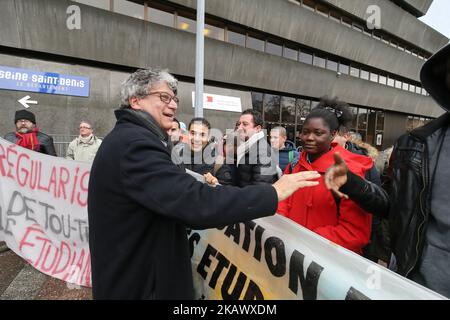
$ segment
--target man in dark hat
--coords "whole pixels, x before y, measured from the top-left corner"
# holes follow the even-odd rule
[[[359,179],[348,170],[343,160],[336,156],[336,164],[330,168],[325,177],[328,187],[341,196],[348,196],[362,207],[370,206],[375,209],[371,212],[382,215],[383,211],[388,213],[390,226],[391,242],[393,257],[391,264],[398,273],[443,295],[450,299],[450,226],[450,207],[448,203],[448,191],[450,187],[450,99],[450,44],[448,44],[429,59],[422,68],[420,76],[423,86],[434,100],[446,111],[437,119],[402,136],[396,141],[389,163],[387,180],[384,184],[390,192],[388,199],[368,181]]]
[[[31,112],[27,110],[19,110],[15,112],[15,117],[14,121],[16,126],[16,131],[8,133],[4,137],[6,140],[28,149],[53,156],[57,156],[53,142],[53,138],[48,135],[39,131],[38,127],[36,125],[36,120],[35,115]]]

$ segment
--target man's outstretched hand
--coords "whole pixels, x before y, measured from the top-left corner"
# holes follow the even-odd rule
[[[315,171],[304,171],[299,173],[291,174],[286,174],[281,177],[278,181],[273,184],[273,186],[276,190],[278,197],[278,201],[282,201],[292,195],[298,189],[306,187],[316,186],[320,183],[316,180],[321,177],[319,173]]]
[[[325,186],[334,193],[340,198],[348,199],[347,195],[339,191],[340,187],[342,187],[347,181],[347,176],[348,168],[345,162],[340,155],[338,151],[334,155],[334,159],[335,163],[327,169],[326,174],[325,172],[324,178]]]

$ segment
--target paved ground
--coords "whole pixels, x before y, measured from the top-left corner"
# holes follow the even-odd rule
[[[0,242],[0,300],[92,300],[92,292],[90,288],[80,287],[68,284],[65,282],[48,276],[36,270],[20,257],[16,255],[13,251],[9,250],[3,242]]]

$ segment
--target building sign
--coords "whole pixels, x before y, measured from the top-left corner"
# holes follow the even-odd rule
[[[203,108],[206,109],[223,111],[238,112],[242,112],[241,99],[238,97],[225,96],[219,95],[203,93]],[[195,109],[195,92],[192,92],[192,104]]]
[[[90,84],[89,78],[48,72],[41,72],[27,69],[13,68],[5,66],[0,66],[0,89],[25,91],[61,95],[88,97]]]

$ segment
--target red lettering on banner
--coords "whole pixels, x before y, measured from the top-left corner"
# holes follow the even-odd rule
[[[49,192],[50,192],[52,185],[53,187],[53,194],[56,199],[57,194],[56,193],[57,189],[56,185],[57,181],[56,174],[56,168],[54,167],[53,166],[50,179],[48,188]]]
[[[22,167],[22,158],[24,158],[28,160],[30,160],[30,157],[25,153],[20,153],[17,160],[16,171],[16,175],[18,184],[22,187],[24,187],[27,183],[28,178],[30,173],[30,171],[25,168]],[[23,181],[21,181],[21,172],[24,173],[25,173],[25,177]]]
[[[58,192],[57,197],[60,198],[61,196],[61,189],[64,196],[64,200],[68,199],[67,198],[66,194],[65,185],[69,182],[70,178],[70,174],[68,169],[64,167],[60,167],[60,174],[58,188]],[[63,178],[64,176],[65,173],[65,178]]]
[[[4,161],[6,158],[5,151],[4,147],[0,144],[0,151],[1,149],[0,157],[0,172],[2,176],[5,176],[6,174],[4,163]]]
[[[47,244],[50,243],[51,245],[51,240],[49,240],[49,239],[37,236],[36,239],[37,240],[41,240],[45,243],[42,246],[39,256],[39,257],[35,263],[34,266],[36,268],[38,268],[40,262],[44,252]]]
[[[31,164],[31,168],[30,181],[29,185],[32,190],[35,190],[37,185],[38,177],[38,166],[39,162],[37,161],[32,161]]]
[[[37,173],[39,178],[38,179],[38,190],[40,190],[44,191],[49,192],[49,189],[44,187],[44,186],[41,185],[42,171],[42,164],[43,163],[39,162]]]
[[[7,162],[9,166],[9,168],[8,172],[7,177],[13,179],[14,181],[15,177],[12,174],[14,166],[14,163],[10,161],[10,154],[16,154],[17,156],[17,151],[14,149],[15,145],[10,145],[7,149]]]
[[[59,273],[63,273],[67,268],[68,264],[69,265],[71,257],[71,250],[69,245],[65,242],[61,242],[59,251],[59,255],[55,266],[51,274],[54,275]],[[68,249],[67,250],[67,259],[65,264],[62,269],[58,269],[59,264],[60,266],[61,259],[64,255],[64,248]]]
[[[52,245],[48,246],[47,245],[47,250],[43,260],[41,264],[41,270],[44,272],[50,272],[53,268],[59,255],[59,251],[57,247],[55,247]],[[50,267],[47,268],[45,265],[47,261],[49,253],[53,247],[56,251],[54,255],[53,253],[53,260],[50,266]]]
[[[76,193],[76,189],[78,178],[79,169],[81,168],[77,167],[76,170],[76,172],[72,188],[72,190],[70,202],[72,204],[74,203],[75,193]]]
[[[87,206],[87,199],[88,185],[85,186],[83,182],[84,182],[84,178],[87,176],[88,178],[90,174],[90,171],[86,171],[82,176],[81,178],[80,185],[82,192],[78,192],[77,201],[78,199],[78,204],[82,207],[83,207]],[[84,201],[83,201],[80,199],[80,195],[84,193],[86,196],[86,200]]]

